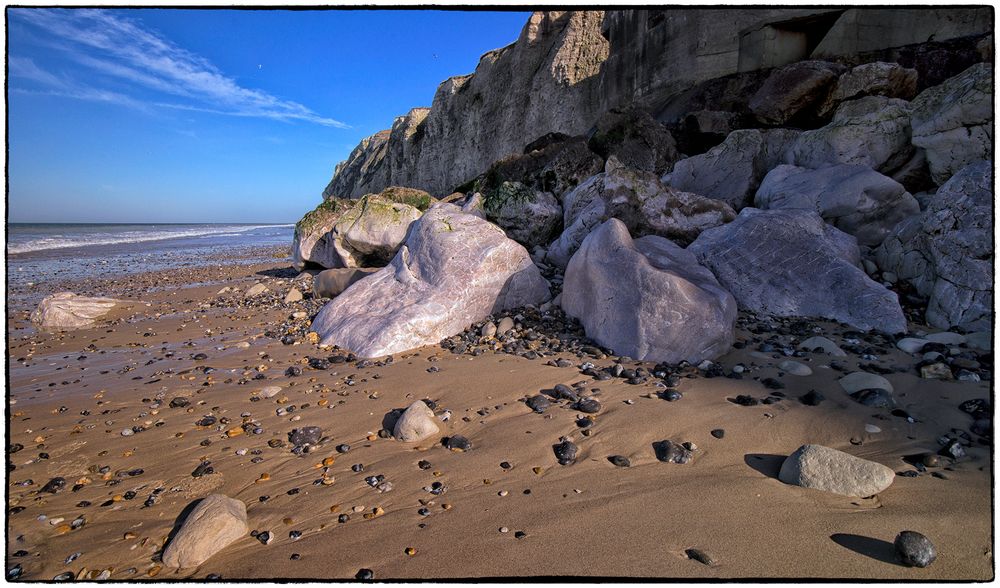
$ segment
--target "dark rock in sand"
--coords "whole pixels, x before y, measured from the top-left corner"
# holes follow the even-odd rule
[[[445,440],[445,447],[453,451],[462,452],[470,450],[472,446],[471,442],[463,436],[459,435],[453,435]]]
[[[322,429],[317,426],[309,426],[295,429],[288,435],[289,440],[294,446],[317,445],[322,437]]]
[[[65,478],[61,477],[55,477],[43,486],[39,492],[42,493],[50,493],[54,494],[65,488],[66,484]]]
[[[940,455],[952,458],[953,459],[960,459],[966,456],[966,453],[960,441],[956,439],[950,439],[939,452]]]
[[[577,402],[579,399],[578,393],[568,386],[562,384],[558,384],[553,387],[553,392],[556,398],[560,400],[567,400],[571,402]]]
[[[190,402],[187,398],[183,397],[175,397],[170,401],[169,406],[171,408],[183,408],[189,406]]]
[[[930,540],[925,536],[917,532],[911,531],[903,531],[895,538],[894,545],[897,557],[904,565],[923,568],[928,566],[936,560],[936,549]]]
[[[526,402],[527,406],[535,412],[540,414],[545,412],[551,405],[551,403],[544,395],[536,395],[528,398]]]
[[[363,581],[369,581],[374,579],[374,574],[372,570],[366,568],[362,568],[355,574],[355,579]]]
[[[715,429],[711,431],[711,435],[716,439],[720,439],[724,438],[725,434],[725,430],[723,429]]]
[[[654,443],[654,451],[658,460],[662,462],[669,463],[684,464],[689,462],[692,457],[692,451],[681,444],[673,442],[669,440]]]
[[[799,398],[800,402],[805,405],[810,406],[818,406],[825,398],[822,394],[815,390],[811,390]]]
[[[576,459],[578,448],[574,443],[568,440],[564,440],[552,447],[560,465],[570,465],[574,463]]]
[[[712,566],[716,563],[708,554],[701,550],[694,548],[685,549],[685,553],[688,558],[708,566]]]
[[[594,414],[600,411],[602,407],[599,401],[593,398],[585,398],[578,401],[575,405],[576,410],[588,414]]]
[[[888,391],[880,389],[868,389],[858,391],[850,395],[854,399],[858,402],[866,406],[877,408],[891,408],[895,406],[895,402],[892,396]]]

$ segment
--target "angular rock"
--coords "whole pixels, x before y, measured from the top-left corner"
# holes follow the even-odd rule
[[[626,355],[637,360],[676,363],[685,360],[695,364],[707,359],[714,359],[728,351],[734,340],[736,301],[719,284],[710,271],[700,265],[694,255],[661,237],[649,236],[632,241],[625,223],[611,218],[587,236],[567,267],[563,286],[562,307],[568,315],[580,319],[589,338],[621,355]]]
[[[269,290],[266,285],[258,283],[248,289],[246,293],[246,297],[254,297],[259,296],[263,294]]]
[[[801,112],[825,98],[830,89],[844,70],[844,66],[826,61],[800,61],[779,68],[773,71],[749,101],[749,108],[761,123],[781,126]]]
[[[816,213],[802,210],[763,210],[747,208],[732,223],[705,231],[688,247],[734,297],[741,308],[764,314],[779,316],[821,317],[843,322],[860,329],[898,333],[906,330],[906,321],[895,294],[873,281],[860,268],[860,254],[854,238],[826,224]]]
[[[529,248],[548,245],[559,232],[562,226],[563,209],[552,193],[533,190],[518,182],[505,181],[494,190],[487,192],[483,199],[483,209],[486,214],[486,218],[504,229],[508,237]]]
[[[430,209],[411,227],[406,242],[388,266],[353,285],[323,308],[312,325],[324,345],[336,345],[351,350],[361,357],[378,357],[436,343],[462,331],[468,326],[504,309],[545,302],[550,296],[548,285],[522,246],[507,238],[499,227],[442,203]]]
[[[433,411],[421,399],[410,405],[397,420],[394,427],[393,436],[403,442],[418,442],[438,433],[439,429]]]
[[[783,462],[779,472],[779,478],[783,483],[855,497],[866,497],[874,495],[885,490],[892,484],[895,474],[892,469],[878,463],[862,459],[828,447],[809,444],[799,448]]]
[[[879,268],[894,274],[914,287],[918,294],[929,299],[926,317],[928,324],[941,329],[956,327],[971,331],[992,329],[991,319],[993,272],[993,222],[992,161],[982,161],[963,168],[933,195],[925,212],[898,224],[874,253]]]
[[[109,312],[122,301],[110,298],[79,296],[69,291],[49,295],[42,299],[38,306],[31,316],[31,322],[40,328],[46,330],[58,331],[78,329],[89,326]]]
[[[938,185],[942,185],[959,170],[976,161],[992,157],[993,143],[993,65],[988,63],[979,63],[939,85],[923,91],[912,102],[912,142],[925,150],[932,177]]]
[[[564,231],[549,248],[544,259],[548,262],[564,268],[585,238],[591,231],[609,218],[619,218],[636,236],[657,235],[684,243],[692,241],[703,229],[717,226],[733,219],[736,215],[729,206],[721,202],[664,186],[655,174],[623,168],[615,158],[610,158],[605,172],[588,179],[564,197]]]
[[[863,165],[883,173],[889,173],[903,165],[913,155],[913,147],[910,143],[910,104],[902,100],[877,96],[869,96],[841,104],[837,109],[831,122],[822,128],[803,132],[797,139],[791,149],[791,162],[798,166],[816,169],[837,164],[850,164]]]
[[[914,69],[906,68],[896,63],[873,62],[857,66],[841,75],[818,109],[819,116],[826,117],[836,109],[841,103],[867,96],[883,96],[911,101],[917,93],[918,72]]]
[[[754,195],[763,177],[776,166],[785,162],[787,152],[801,133],[790,129],[768,130],[737,130],[729,134],[724,142],[705,153],[681,160],[675,164],[672,172],[661,179],[664,183],[674,188],[725,202],[737,211],[751,204]]]
[[[569,137],[560,133],[548,133],[526,146],[523,153],[508,156],[495,163],[473,183],[474,190],[488,193],[507,181],[518,182],[535,191],[552,193],[557,199],[584,180],[602,171],[604,166],[604,160],[589,149],[585,137]]]
[[[676,143],[669,130],[646,112],[635,108],[613,109],[603,115],[597,122],[595,132],[590,138],[588,144],[591,150],[606,159],[614,156],[627,167],[660,175],[669,170],[678,158]]]
[[[766,175],[756,193],[755,206],[764,209],[803,209],[815,211],[827,222],[856,237],[860,245],[878,246],[897,223],[920,212],[919,204],[899,183],[863,165],[840,164],[815,170],[781,164]]]
[[[333,228],[342,215],[354,205],[352,201],[335,198],[330,198],[319,204],[316,208],[305,215],[295,226],[292,249],[293,265],[296,270],[301,271],[307,267],[333,267],[335,256],[332,240],[336,237],[331,232]]]
[[[351,285],[373,273],[377,272],[379,268],[335,268],[321,271],[313,278],[313,298],[331,298],[339,295]]]
[[[188,568],[197,567],[230,544],[248,534],[246,506],[241,501],[219,494],[213,494],[203,498],[187,517],[178,531],[163,552],[162,561],[165,565],[175,568]]]
[[[283,302],[287,304],[297,302],[303,300],[303,295],[301,291],[296,288],[291,288],[286,295]]]

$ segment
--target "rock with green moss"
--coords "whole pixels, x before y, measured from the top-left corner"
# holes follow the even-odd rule
[[[485,195],[495,192],[506,182],[517,182],[534,191],[551,193],[557,200],[584,180],[602,171],[604,163],[603,159],[589,149],[584,137],[569,137],[560,133],[549,133],[537,139],[525,147],[523,153],[510,155],[494,163],[487,172],[459,188],[469,192],[477,191]]]
[[[558,233],[562,223],[562,209],[559,203],[551,193],[533,190],[518,182],[506,181],[497,188],[487,193],[483,198],[483,209],[488,219],[504,229],[508,237],[529,248],[550,243]]]
[[[369,194],[356,201],[353,207],[344,213],[333,227],[334,237],[332,243],[335,258],[333,267],[382,267],[390,261],[404,241],[409,225],[423,214],[419,209],[406,203],[394,201],[381,195]]]
[[[344,213],[353,207],[354,201],[331,198],[324,201],[313,210],[307,213],[296,225],[293,240],[293,266],[300,271],[308,267],[344,267],[339,265],[328,265],[334,263],[335,252],[333,246],[333,241],[336,236],[332,232],[333,228]]]
[[[500,310],[546,302],[550,297],[548,284],[521,245],[506,237],[503,231],[487,221],[463,212],[452,204],[441,203],[432,207],[410,228],[405,243],[388,266],[355,283],[323,308],[311,327],[322,337],[321,343],[349,349],[362,357],[379,357],[437,343]]]
[[[405,237],[407,226],[436,200],[425,191],[401,187],[391,187],[378,194],[368,194],[357,200],[328,199],[302,218],[296,226],[293,248],[293,259],[295,267],[300,270],[309,267],[331,268],[384,266],[392,259]]]
[[[838,107],[831,122],[822,128],[803,132],[791,148],[791,162],[798,166],[814,169],[840,164],[864,165],[884,174],[889,174],[902,166],[913,156],[914,149],[911,143],[910,103],[903,100],[881,96],[868,96],[860,99],[845,102]]]
[[[735,211],[725,202],[674,189],[664,185],[655,174],[625,167],[613,156],[606,165],[606,171],[589,179],[564,197],[564,230],[548,249],[545,260],[560,267],[565,267],[586,236],[596,227],[610,218],[617,218],[623,222],[631,233],[637,236],[656,235],[668,238],[682,244],[690,243],[704,230],[734,220]]]

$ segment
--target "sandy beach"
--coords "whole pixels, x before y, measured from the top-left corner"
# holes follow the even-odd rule
[[[37,333],[28,322],[29,306],[8,309],[8,570],[20,564],[23,579],[49,581],[63,573],[116,580],[300,578],[349,579],[368,568],[376,580],[564,576],[627,578],[811,578],[984,581],[993,578],[990,441],[968,433],[974,419],[958,407],[965,401],[990,398],[990,383],[922,379],[911,356],[882,339],[827,322],[760,321],[741,313],[734,348],[711,369],[681,368],[665,386],[652,364],[621,360],[624,370],[646,369],[650,377],[596,379],[582,371],[615,366],[616,357],[565,352],[530,359],[489,349],[494,341],[483,340],[479,356],[432,346],[392,357],[392,361],[353,361],[345,351],[319,348],[307,338],[308,324],[326,300],[312,300],[308,275],[298,277],[284,258],[269,264],[216,266],[89,281],[86,292],[129,300],[91,328],[63,333]],[[175,571],[159,563],[162,549],[189,505],[214,492],[245,502],[252,535],[240,539],[197,568]],[[812,442],[886,465],[897,473],[891,487],[871,498],[852,498],[786,484],[776,479],[783,457]],[[381,432],[391,413],[421,399],[432,400],[442,431],[424,442],[407,445]],[[858,369],[883,372],[895,390],[897,412],[856,403],[837,382]],[[937,562],[926,568],[904,567],[893,556],[892,539],[904,529],[924,533],[937,547]],[[559,384],[597,398],[601,410],[589,416],[556,399],[539,415],[523,401]],[[961,434],[966,457],[927,467],[903,460],[940,451],[939,437]],[[662,463],[653,447],[662,440],[694,444],[689,463]],[[293,453],[289,432],[304,426],[320,426],[324,439],[308,453]],[[796,349],[804,334],[827,336],[848,353],[843,357]],[[574,464],[559,466],[553,448],[565,436],[580,448]],[[449,451],[441,441],[459,434],[472,442],[467,452]],[[788,358],[810,368],[809,376],[790,375],[777,366]],[[812,390],[826,398],[815,407],[799,400]],[[292,286],[306,294],[302,302],[282,302]],[[256,298],[245,293],[258,282],[269,290]],[[66,482],[54,492],[41,490],[57,476]],[[734,402],[741,394],[763,402],[747,406]],[[615,466],[610,456],[627,457],[630,467]]]

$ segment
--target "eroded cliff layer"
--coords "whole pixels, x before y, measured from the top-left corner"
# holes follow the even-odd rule
[[[521,152],[525,145],[548,133],[558,132],[573,136],[588,132],[601,114],[614,107],[634,104],[658,114],[676,106],[669,100],[700,82],[743,72],[752,72],[815,57],[827,59],[866,54],[885,49],[986,33],[992,29],[991,8],[922,9],[812,8],[737,9],[728,8],[597,11],[553,11],[533,13],[515,43],[485,54],[473,74],[449,78],[439,86],[430,108],[416,108],[395,120],[391,128],[364,139],[345,162],[338,164],[332,180],[323,192],[324,197],[356,198],[395,185],[420,188],[441,197],[486,170],[494,162],[507,155]]]

